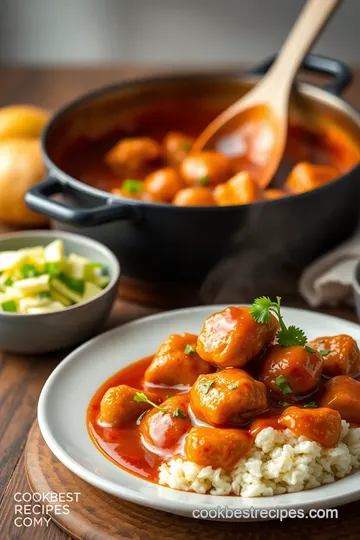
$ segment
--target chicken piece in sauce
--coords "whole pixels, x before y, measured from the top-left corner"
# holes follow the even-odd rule
[[[211,373],[215,369],[201,358],[196,352],[197,336],[193,334],[185,333],[180,335],[176,334],[170,335],[160,346],[145,374],[144,379],[146,383],[160,384],[168,386],[183,385],[191,385],[195,382],[199,375]]]
[[[266,387],[263,383],[256,380],[243,370],[233,368],[221,371],[211,374],[199,377],[193,386],[190,393],[190,403],[192,411],[198,419],[214,426],[235,425],[242,425],[268,408],[267,393]]]
[[[136,138],[125,138],[120,141],[112,148],[108,152],[105,157],[105,163],[116,171],[119,170],[129,173],[137,173],[143,169],[146,166],[159,160],[162,154],[161,146],[155,140],[148,137],[140,137]]]
[[[261,353],[272,343],[278,330],[278,320],[271,314],[269,323],[257,323],[251,315],[250,308],[243,306],[237,307],[233,306],[211,315],[205,321],[197,342],[197,351],[201,358],[209,362],[217,365],[223,368],[228,367],[242,367]]]
[[[264,358],[262,364],[259,378],[275,395],[279,397],[308,395],[316,390],[319,384],[321,377],[323,365],[323,359],[319,352],[310,352],[301,346],[297,345],[286,347],[275,345],[269,349]]]
[[[249,431],[251,435],[255,438],[258,433],[264,429],[270,427],[277,430],[281,430],[282,429],[279,424],[279,420],[281,413],[280,409],[276,411],[270,410],[269,413],[265,413],[259,417],[253,419],[250,425]]]
[[[306,162],[299,162],[292,170],[286,181],[286,186],[289,191],[296,194],[303,193],[315,189],[324,185],[338,177],[340,173],[336,167],[329,165],[317,165]]]
[[[228,181],[215,187],[213,194],[214,194],[214,198],[219,206],[243,205],[252,203],[258,200],[260,196],[260,192],[258,187],[249,172],[244,171],[238,173]]]
[[[288,428],[298,436],[303,436],[312,441],[314,441],[327,448],[331,448],[337,445],[340,439],[341,431],[341,416],[337,411],[325,407],[310,409],[292,406],[285,410],[279,419],[279,424],[284,427]]]
[[[176,165],[180,163],[187,156],[191,149],[194,141],[194,138],[188,136],[178,132],[170,132],[164,137],[163,144],[165,157],[168,163],[172,165]]]
[[[242,458],[249,452],[252,446],[252,438],[248,431],[237,429],[216,429],[208,427],[193,427],[186,437],[185,446],[185,453],[187,459],[203,467],[211,466],[212,468],[232,469],[238,462]]]
[[[150,194],[152,201],[163,202],[171,202],[175,195],[184,185],[177,171],[171,167],[167,167],[165,168],[159,169],[153,172],[146,177],[144,183],[144,188],[145,192]]]
[[[346,375],[350,377],[357,377],[360,373],[360,352],[356,341],[351,337],[347,335],[338,335],[336,336],[326,336],[317,338],[308,344],[311,347],[322,353],[324,362],[323,371],[323,375],[330,378],[340,375]]]
[[[213,206],[216,204],[211,190],[205,187],[198,186],[191,188],[185,188],[178,191],[172,202],[176,206]]]
[[[342,418],[348,422],[358,424],[360,424],[360,382],[347,376],[338,376],[327,381],[322,390],[321,397],[319,402],[322,407],[328,407],[339,412]]]
[[[263,194],[263,198],[266,200],[273,200],[283,198],[288,196],[288,195],[285,191],[278,189],[273,188],[269,188],[269,189],[264,190]]]
[[[180,173],[186,184],[193,186],[213,186],[225,182],[229,177],[231,173],[231,163],[228,157],[214,151],[206,151],[202,152],[192,153],[183,160],[180,165]]]
[[[146,446],[154,447],[164,449],[168,449],[172,448],[178,444],[181,438],[192,426],[188,413],[188,409],[189,399],[188,395],[180,395],[169,398],[161,404],[161,408],[167,412],[154,408],[143,416],[140,422],[140,433]]]
[[[118,427],[127,424],[132,421],[136,420],[139,416],[151,407],[151,405],[145,402],[136,402],[134,399],[138,390],[126,385],[121,385],[109,388],[105,393],[100,404],[100,415],[99,420],[100,422],[114,427]],[[161,401],[156,394],[149,392],[145,392],[147,398],[157,404]]]

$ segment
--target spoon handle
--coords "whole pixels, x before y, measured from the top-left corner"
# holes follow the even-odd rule
[[[292,84],[294,78],[301,65],[306,54],[313,44],[322,29],[332,14],[341,2],[341,0],[308,0],[298,19],[287,38],[276,61],[266,77],[269,83],[278,83],[278,88],[288,92]]]

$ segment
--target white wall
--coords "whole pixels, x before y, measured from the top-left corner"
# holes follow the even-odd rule
[[[304,0],[0,0],[0,62],[6,63],[52,64],[59,63],[140,62],[178,64],[207,64],[223,62],[255,62],[278,49],[302,6]],[[356,64],[360,64],[360,0],[345,0],[319,41],[315,51]]]

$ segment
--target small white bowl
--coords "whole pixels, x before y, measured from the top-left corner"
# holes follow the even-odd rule
[[[85,257],[92,261],[101,262],[109,270],[110,282],[99,295],[89,300],[58,311],[42,314],[25,314],[0,312],[0,350],[24,354],[33,354],[53,352],[78,344],[93,336],[98,328],[107,318],[116,298],[120,269],[119,262],[113,253],[105,246],[93,240],[79,235],[57,231],[47,231],[38,230],[34,231],[4,234],[0,236],[0,251],[14,250],[48,244],[55,239],[59,239],[63,241],[66,253],[72,252]]]

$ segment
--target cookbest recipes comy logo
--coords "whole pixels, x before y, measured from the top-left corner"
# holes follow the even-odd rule
[[[69,503],[74,502],[79,502],[80,492],[62,492],[58,493],[52,492],[47,493],[33,492],[18,492],[14,494],[14,523],[16,527],[27,527],[48,526],[50,521],[49,515],[66,515],[70,513]]]

